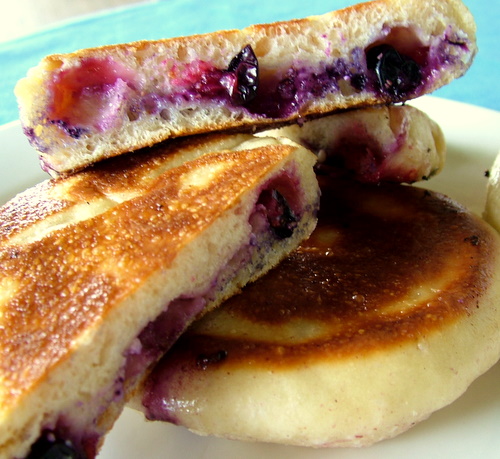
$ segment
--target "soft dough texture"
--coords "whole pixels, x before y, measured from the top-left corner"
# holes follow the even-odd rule
[[[264,131],[258,135],[278,137],[285,137],[298,143],[313,151],[319,157],[316,169],[319,174],[335,177],[349,177],[361,182],[370,183],[388,182],[401,183],[412,183],[430,178],[440,172],[444,166],[446,154],[446,144],[441,128],[422,111],[408,105],[391,105],[357,109],[318,118],[302,123]]]
[[[194,318],[209,310],[273,266],[313,230],[320,192],[314,172],[315,155],[292,143],[243,135],[222,135],[183,141],[103,162],[90,170],[61,179],[44,182],[21,194],[0,208],[0,458],[26,458],[34,441],[39,449],[31,457],[41,457],[47,444],[58,448],[68,441],[74,451],[93,459],[103,437],[119,414],[129,394],[150,365],[163,353]]]
[[[177,342],[152,373],[135,405],[144,411],[149,419],[168,421],[188,427],[191,431],[234,439],[318,447],[363,446],[400,434],[461,395],[472,381],[497,362],[500,355],[500,237],[486,223],[446,197],[420,188],[398,185],[361,185],[354,182],[323,181],[318,225],[312,236],[276,268],[195,324]]]
[[[26,134],[41,156],[42,166],[53,175],[75,170],[101,159],[154,144],[168,138],[216,130],[261,128],[267,125],[292,121],[314,115],[361,106],[404,101],[430,92],[460,76],[468,69],[476,52],[474,20],[460,0],[377,0],[319,16],[208,34],[154,41],[147,41],[81,50],[71,54],[47,56],[16,87],[21,119]]]

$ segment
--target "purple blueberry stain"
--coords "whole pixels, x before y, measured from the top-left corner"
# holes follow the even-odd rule
[[[281,239],[285,239],[291,236],[297,226],[298,219],[285,198],[280,192],[275,189],[271,190],[264,190],[259,198],[258,203],[264,205],[267,211],[267,219],[271,229],[277,238]]]
[[[41,142],[40,138],[36,135],[35,130],[34,128],[26,126],[23,126],[23,132],[27,138],[30,145],[32,145],[35,149],[41,153],[46,153],[48,152],[48,148]]]
[[[36,136],[34,128],[30,127],[23,127],[23,132],[30,142],[31,143],[35,142]]]
[[[148,94],[144,97],[142,105],[145,111],[149,114],[153,114],[160,113],[167,101],[166,98],[156,94]],[[130,111],[132,118],[137,113],[137,109],[135,107]]]
[[[78,139],[87,132],[88,132],[88,130],[80,127],[70,125],[70,124],[63,120],[58,119],[60,120],[50,120],[50,123],[58,126],[66,132],[70,137],[74,139]]]
[[[445,33],[445,40],[448,44],[462,48],[466,51],[468,51],[468,41],[466,37],[456,31],[452,30],[449,26]]]
[[[57,172],[51,165],[47,159],[44,156],[40,155],[39,156],[39,163],[42,170],[50,175],[54,172],[58,173]]]
[[[360,74],[355,74],[350,78],[350,82],[352,86],[356,91],[360,92],[365,89],[365,88],[367,84],[367,78],[364,74],[358,73]]]
[[[171,92],[160,89],[147,93],[133,92],[135,87],[130,78],[119,79],[115,97],[105,92],[110,102],[96,107],[94,118],[85,123],[75,123],[61,116],[51,116],[42,123],[57,125],[69,138],[79,139],[92,130],[107,129],[107,124],[97,123],[102,118],[113,120],[118,116],[118,108],[127,100],[128,107],[122,111],[129,121],[139,120],[143,112],[169,121],[171,108],[191,110],[206,102],[242,110],[250,116],[275,119],[287,119],[301,115],[301,111],[312,99],[320,99],[341,91],[348,94],[365,91],[382,97],[388,102],[401,102],[421,94],[424,86],[430,84],[435,77],[433,71],[447,65],[459,65],[470,51],[468,39],[449,27],[443,35],[427,46],[417,42],[414,51],[405,47],[405,52],[398,50],[396,40],[388,41],[383,38],[364,48],[360,47],[353,49],[351,54],[334,60],[328,52],[325,60],[314,67],[297,61],[278,72],[263,72],[259,61],[250,43],[243,47],[229,62],[226,68],[217,68],[204,61],[192,61],[180,75],[178,88]],[[34,129],[26,129],[26,133],[31,143],[41,152],[49,154],[50,147],[36,137]],[[83,90],[83,97],[88,96],[89,105],[93,99]],[[125,99],[126,88],[132,91]],[[382,37],[392,35],[389,29]]]

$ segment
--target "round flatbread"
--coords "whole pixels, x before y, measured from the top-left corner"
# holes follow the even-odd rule
[[[493,365],[500,357],[500,238],[486,223],[444,196],[423,189],[400,185],[369,186],[351,182],[331,181],[324,185],[318,226],[311,238],[274,270],[194,325],[178,342],[153,373],[143,390],[142,399],[148,417],[186,426],[194,432],[229,438],[311,446],[364,446],[397,435],[459,397],[472,381]]]

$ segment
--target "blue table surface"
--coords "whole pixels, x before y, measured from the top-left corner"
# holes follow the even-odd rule
[[[17,81],[24,76],[30,67],[35,66],[46,54],[70,52],[81,48],[146,39],[154,39],[209,32],[222,29],[241,28],[254,23],[263,23],[323,13],[353,4],[357,0],[291,0],[277,2],[268,0],[220,0],[216,1],[200,0],[161,0],[112,10],[66,22],[34,34],[0,44],[0,125],[18,119],[18,111],[13,89]],[[465,76],[436,91],[435,96],[472,104],[500,111],[500,93],[497,79],[500,74],[499,28],[500,10],[500,0],[468,0],[463,1],[473,13],[478,27],[478,40],[479,52],[471,68]]]

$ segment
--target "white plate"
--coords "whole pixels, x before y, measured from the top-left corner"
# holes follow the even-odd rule
[[[99,459],[140,459],[188,458],[219,459],[223,458],[254,459],[347,459],[392,458],[419,459],[474,458],[491,459],[500,457],[500,363],[476,380],[465,394],[453,404],[433,414],[429,419],[396,438],[362,449],[317,450],[256,443],[244,443],[194,435],[182,428],[162,423],[148,423],[136,412],[126,409],[107,438]],[[448,142],[448,160],[444,172],[422,185],[428,188],[445,193],[480,215],[484,206],[486,181],[485,174],[500,148],[500,112],[427,96],[411,103],[425,111],[441,125]],[[0,128],[0,143],[4,152],[0,157],[0,202],[2,203],[27,187],[46,178],[39,168],[35,153],[28,145],[17,122]]]

